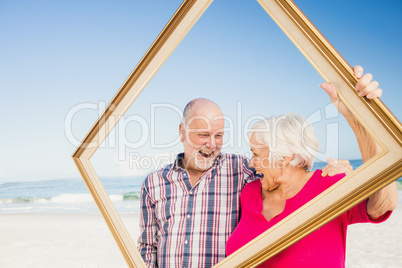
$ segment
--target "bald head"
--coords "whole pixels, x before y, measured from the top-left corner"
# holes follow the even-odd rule
[[[191,117],[198,116],[205,116],[212,115],[212,117],[221,116],[223,115],[222,112],[217,104],[210,100],[203,98],[199,98],[191,101],[185,106],[183,113],[183,118],[182,123],[184,124],[188,123]]]

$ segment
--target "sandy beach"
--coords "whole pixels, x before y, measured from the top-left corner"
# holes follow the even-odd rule
[[[35,214],[0,214],[0,267],[4,268],[25,267],[86,267],[127,267],[105,223],[99,214]],[[402,256],[400,252],[402,247],[402,209],[400,206],[387,222],[379,225],[367,224],[349,226],[347,248],[347,267],[356,268],[392,268],[402,267]],[[122,214],[122,220],[135,242],[139,232],[138,226],[139,214]]]

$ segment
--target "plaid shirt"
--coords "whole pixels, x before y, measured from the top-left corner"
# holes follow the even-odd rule
[[[211,168],[202,175],[197,183],[192,188],[187,171],[179,167],[179,161],[183,160],[184,154],[179,154],[174,164],[168,165],[160,170],[150,174],[142,184],[141,195],[141,219],[140,224],[141,234],[138,240],[139,250],[148,267],[211,267],[226,257],[225,248],[226,242],[236,226],[240,217],[240,193],[246,182],[254,179],[254,170],[249,167],[247,158],[238,155],[220,154]]]

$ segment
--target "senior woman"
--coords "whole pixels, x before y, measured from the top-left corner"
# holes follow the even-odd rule
[[[286,217],[342,178],[345,174],[321,177],[321,170],[310,171],[313,165],[314,153],[318,151],[318,142],[312,127],[302,116],[295,114],[287,114],[282,116],[267,118],[255,124],[249,133],[250,146],[253,155],[250,161],[250,166],[254,167],[257,173],[264,175],[261,179],[247,184],[241,193],[241,218],[236,228],[229,239],[226,246],[227,255],[229,255]],[[397,192],[395,184],[391,184],[351,209],[265,262],[259,267],[306,267],[310,268],[319,267],[345,267],[345,258],[346,232],[349,224],[368,222],[377,223],[387,220],[397,203]],[[323,83],[322,87],[328,92],[338,109],[345,117],[352,128],[358,140],[364,162],[378,152],[379,148],[346,108],[337,99],[335,89],[330,85]],[[368,97],[375,97],[381,94],[381,90],[377,89],[378,84],[371,82],[371,75],[358,83],[357,88],[361,95],[372,94]],[[361,146],[363,140],[370,146]]]

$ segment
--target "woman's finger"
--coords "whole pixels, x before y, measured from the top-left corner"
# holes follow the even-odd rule
[[[365,96],[367,95],[378,88],[379,84],[377,81],[372,81],[365,87],[360,89],[359,93],[357,94],[360,96]]]
[[[365,74],[361,77],[356,85],[356,90],[359,91],[363,88],[367,86],[372,80],[372,75],[370,73],[366,73],[368,74]]]
[[[360,79],[363,74],[363,67],[359,65],[355,65],[357,66],[353,67],[354,73],[357,78]]]
[[[382,89],[377,88],[377,89],[373,91],[366,96],[368,99],[372,99],[381,97],[383,92]]]

